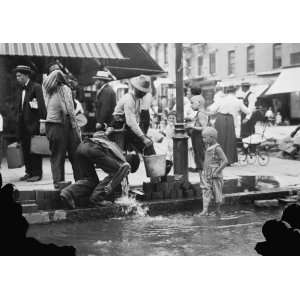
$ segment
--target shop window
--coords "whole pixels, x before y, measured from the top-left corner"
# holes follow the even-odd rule
[[[282,63],[282,45],[280,44],[273,44],[273,68],[276,69],[281,67]]]
[[[201,76],[202,75],[203,67],[203,57],[202,56],[198,56],[198,75]]]
[[[247,71],[248,73],[256,71],[255,70],[255,48],[254,46],[251,46],[247,47]]]
[[[294,53],[290,54],[290,61],[292,65],[299,64],[300,64],[300,52],[296,52],[298,53]]]
[[[216,72],[216,57],[215,53],[211,53],[210,55],[209,53],[209,66],[210,74],[215,74]]]
[[[228,75],[234,74],[235,72],[235,52],[233,49],[232,51],[228,51]]]

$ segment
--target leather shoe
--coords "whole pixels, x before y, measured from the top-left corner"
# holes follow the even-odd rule
[[[18,180],[22,181],[27,181],[31,176],[29,174],[26,174]]]
[[[33,182],[40,181],[42,177],[40,176],[34,176],[29,178],[28,177],[27,182]]]

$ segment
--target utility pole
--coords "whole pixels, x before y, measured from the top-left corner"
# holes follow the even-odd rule
[[[174,170],[174,174],[182,174],[188,181],[188,137],[185,131],[184,120],[184,100],[183,77],[183,50],[182,43],[176,43],[176,66],[175,64],[176,70],[176,114],[175,135],[173,139],[174,143],[173,144]]]

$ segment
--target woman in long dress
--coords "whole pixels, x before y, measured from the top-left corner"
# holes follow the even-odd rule
[[[234,163],[238,161],[236,138],[240,136],[240,116],[241,112],[245,113],[246,115],[250,114],[250,110],[244,105],[242,101],[238,100],[235,94],[236,90],[234,86],[229,86],[226,91],[225,96],[222,101],[215,102],[208,108],[210,112],[217,115],[215,125],[214,125],[218,133],[218,142],[221,146],[226,156],[227,156],[229,165]]]

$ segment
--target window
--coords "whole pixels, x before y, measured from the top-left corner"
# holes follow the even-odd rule
[[[168,44],[164,44],[164,64],[168,64]]]
[[[279,68],[281,67],[282,63],[282,49],[281,44],[273,44],[273,67],[274,69]]]
[[[232,51],[228,51],[228,74],[230,75],[235,73],[235,52],[233,49]]]
[[[210,55],[209,53],[209,66],[210,74],[215,74],[216,72],[216,57],[215,53],[211,53]]]
[[[159,45],[155,45],[155,59],[157,63],[159,60]]]
[[[247,47],[247,71],[248,73],[256,71],[255,70],[255,50],[254,46],[251,46]]]
[[[290,54],[290,61],[292,65],[296,64],[300,64],[300,52],[296,52],[298,53],[294,53]]]
[[[202,56],[198,56],[198,74],[199,76],[202,75],[203,61],[203,57]]]
[[[185,74],[186,76],[190,76],[191,72],[191,60],[190,58],[186,58],[185,61]]]

